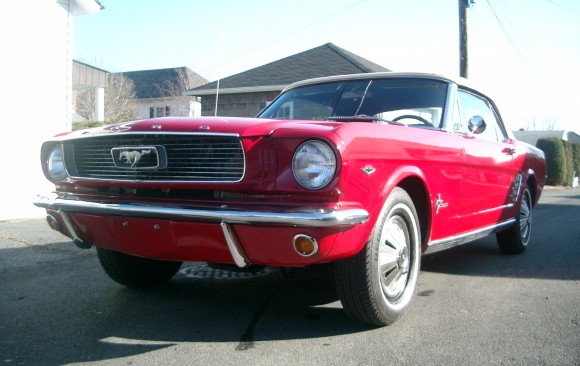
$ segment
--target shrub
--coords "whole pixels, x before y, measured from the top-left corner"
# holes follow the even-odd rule
[[[132,115],[120,114],[114,118],[103,121],[97,121],[89,119],[84,121],[74,122],[73,121],[72,128],[73,131],[78,130],[89,128],[97,127],[112,124],[136,120]]]
[[[543,138],[539,139],[536,146],[544,152],[546,158],[547,170],[547,185],[561,185],[565,184],[566,174],[566,158],[563,140],[556,138]]]
[[[577,177],[580,176],[580,143],[574,143],[572,144],[573,156],[573,166]]]
[[[96,127],[101,126],[107,124],[106,122],[102,121],[88,120],[84,120],[86,121],[73,122],[72,126],[72,130],[74,131],[83,129]]]
[[[567,186],[572,184],[574,173],[574,166],[573,149],[572,145],[573,144],[568,141],[563,141],[565,152],[565,160],[566,158],[565,165],[566,168],[565,173],[565,178],[563,184]]]

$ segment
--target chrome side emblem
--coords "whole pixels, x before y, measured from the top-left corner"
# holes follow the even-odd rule
[[[368,176],[375,172],[377,170],[371,165],[367,165],[362,169],[363,173],[367,175]]]
[[[523,181],[523,175],[519,172],[513,179],[509,193],[509,197],[511,201],[515,203],[520,195],[521,190]]]
[[[441,194],[438,194],[438,197],[435,203],[436,209],[436,214],[438,214],[440,209],[443,208],[448,207],[448,203],[444,202],[441,197]]]
[[[162,146],[136,146],[132,147],[128,146],[129,147],[122,147],[112,148],[111,151],[112,157],[116,167],[123,169],[132,169],[136,170],[147,169],[161,169],[167,167],[167,160],[165,150]]]

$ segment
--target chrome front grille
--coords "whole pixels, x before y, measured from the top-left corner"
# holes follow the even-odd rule
[[[199,182],[238,182],[243,178],[245,169],[245,159],[242,144],[237,136],[225,135],[159,134],[123,134],[119,135],[91,137],[72,141],[65,148],[66,162],[69,173],[72,177],[95,179],[137,181],[176,181]],[[124,148],[137,151],[144,147],[156,147],[164,152],[163,158],[167,160],[165,164],[156,169],[150,168],[156,164],[150,160],[154,158],[155,154],[143,155],[143,160],[134,166],[120,167],[116,164],[112,154],[113,149]]]

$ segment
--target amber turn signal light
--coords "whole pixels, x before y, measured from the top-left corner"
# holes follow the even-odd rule
[[[299,255],[307,257],[311,256],[317,253],[318,249],[318,245],[315,239],[308,235],[303,234],[299,234],[294,237],[293,241],[293,245],[295,250]]]

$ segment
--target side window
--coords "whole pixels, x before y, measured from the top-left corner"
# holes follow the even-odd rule
[[[506,138],[503,133],[499,125],[495,114],[486,100],[474,94],[459,90],[459,115],[461,128],[461,132],[468,133],[478,139],[495,142],[502,141]],[[482,117],[485,122],[486,126],[485,130],[479,134],[472,134],[468,129],[469,120],[476,115]],[[454,119],[454,130],[458,123]]]

